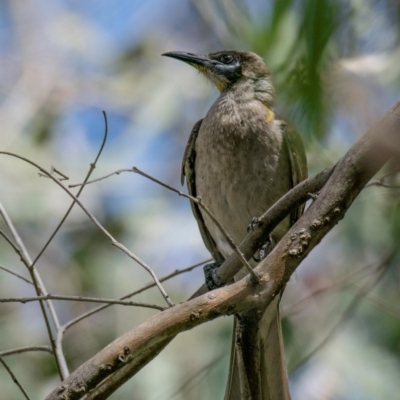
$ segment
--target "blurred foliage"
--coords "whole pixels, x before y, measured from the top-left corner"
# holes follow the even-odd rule
[[[393,0],[214,0],[128,1],[92,0],[14,1],[0,2],[0,116],[2,123],[2,149],[28,157],[48,169],[53,165],[69,177],[72,184],[82,181],[100,145],[104,129],[101,110],[106,109],[109,120],[109,140],[93,175],[99,177],[121,168],[138,167],[173,186],[179,188],[180,162],[192,125],[205,114],[218,93],[189,67],[158,56],[165,51],[184,50],[201,53],[231,48],[254,51],[262,56],[273,74],[277,95],[277,112],[302,134],[307,148],[311,174],[335,163],[365,130],[400,98],[400,2]],[[364,189],[346,216],[300,267],[294,283],[287,286],[283,303],[285,341],[289,366],[301,363],[291,376],[292,400],[333,399],[398,399],[400,366],[399,262],[400,224],[399,189],[375,186]],[[208,258],[187,201],[139,176],[126,173],[86,186],[81,200],[111,233],[155,270],[158,277]],[[36,265],[49,293],[117,297],[136,290],[151,280],[146,272],[112,245],[76,206],[61,230]],[[225,317],[181,335],[149,365],[113,395],[112,399],[198,399],[223,398],[230,345],[232,321]],[[0,201],[9,213],[32,257],[37,255],[71,202],[49,179],[39,178],[36,171],[20,161],[2,156],[0,160]],[[78,323],[65,333],[64,350],[71,371],[116,337],[155,313],[147,309],[112,307]],[[0,351],[20,346],[49,344],[38,304],[8,304],[0,305]],[[54,362],[47,353],[26,353],[5,358],[32,398],[43,398],[58,381]],[[200,268],[164,283],[175,303],[187,299],[203,280]],[[0,269],[0,289],[3,298],[34,295],[31,286]],[[55,302],[61,325],[96,306],[77,302]],[[0,265],[29,276],[4,239],[0,243]],[[17,399],[22,396],[4,369],[0,368],[1,400]],[[376,279],[379,264],[386,273],[347,316],[346,311],[363,285]],[[136,295],[135,300],[163,304],[160,294],[154,289]],[[383,181],[392,187],[400,184],[399,174],[392,174]],[[400,170],[398,162],[384,168],[380,176]],[[309,360],[301,362],[328,337],[327,341]],[[336,323],[343,319],[339,329],[331,333]]]

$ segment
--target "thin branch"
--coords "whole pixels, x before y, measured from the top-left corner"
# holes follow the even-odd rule
[[[68,368],[62,349],[62,342],[55,341],[51,335],[51,340],[53,348],[53,351],[63,379],[70,374]],[[89,179],[104,148],[108,135],[108,122],[106,112],[103,111],[104,122],[105,126],[103,138],[101,145],[94,162],[90,164],[90,167],[82,185],[76,196],[79,197],[85,186],[85,182]],[[75,199],[73,201],[58,225],[49,238],[30,266],[31,269],[35,271],[34,267],[40,258],[54,238],[69,215],[75,204]],[[49,307],[51,314],[52,314],[56,329],[56,335],[58,338],[58,333],[60,329],[60,325],[54,308],[50,302]],[[50,174],[53,175],[55,172],[63,178],[59,181],[70,179],[68,177],[52,166]],[[45,290],[42,291],[43,296],[47,294]],[[44,289],[44,285],[42,285],[43,289]]]
[[[57,174],[62,178],[59,178],[60,181],[69,180],[69,177],[64,174],[56,169],[54,166],[51,166],[50,172],[52,175]],[[48,177],[39,172],[38,174],[40,177],[44,177],[44,178],[48,179]]]
[[[213,221],[225,237],[233,251],[239,258],[243,265],[249,273],[251,280],[253,284],[259,284],[259,278],[254,270],[253,270],[241,251],[240,250],[239,246],[235,243],[231,237],[216,218],[211,212],[207,206],[201,202],[201,198],[197,197],[196,202],[207,214]]]
[[[167,397],[163,395],[158,398],[161,400],[171,400],[179,394],[183,397],[187,397],[186,393],[190,392],[195,387],[221,363],[227,355],[225,351],[215,357],[208,363],[201,368],[181,385],[180,387]]]
[[[382,186],[381,184],[385,182],[386,178],[387,178],[393,175],[400,173],[400,169],[396,169],[382,176],[377,180],[371,182],[366,185],[365,188],[367,188],[373,186]],[[400,186],[396,186],[397,189]],[[385,185],[384,187],[386,187]]]
[[[32,400],[31,399],[16,377],[13,373],[10,368],[4,360],[2,356],[0,354],[0,362],[4,367],[7,371],[14,382],[18,387],[23,394],[25,398],[25,399],[30,400]]]
[[[17,245],[13,242],[11,238],[9,238],[7,234],[1,229],[0,230],[0,234],[7,242],[19,256],[21,255],[17,252],[20,252],[20,250]],[[1,213],[1,208],[2,206],[0,202],[0,204],[0,215]]]
[[[380,281],[384,275],[386,271],[381,265],[377,275],[373,282],[365,284],[364,287],[359,288],[358,292],[352,300],[341,317],[326,336],[304,357],[296,364],[293,367],[289,368],[289,373],[293,373],[299,368],[307,362],[329,342],[332,338],[344,324],[348,321],[350,316],[355,310],[363,299]]]
[[[108,122],[106,112],[102,111],[104,119],[105,129],[102,143],[96,157],[94,162],[90,164],[90,167],[84,180],[77,194],[76,193],[76,198],[80,198],[79,197],[83,190],[87,181],[88,181],[92,173],[96,167],[97,162],[104,148],[108,135]],[[65,214],[56,228],[50,237],[36,257],[31,266],[34,267],[39,259],[52,241],[55,236],[69,215],[73,208],[76,202],[74,199]],[[55,171],[66,179],[69,179],[64,175],[62,174],[53,167],[51,173]]]
[[[199,207],[203,209],[212,220],[226,239],[228,243],[236,255],[238,256],[242,263],[249,273],[251,275],[253,283],[257,284],[259,281],[259,279],[247,261],[243,254],[230,235],[213,214],[209,208],[202,202],[200,197],[194,197],[171,186],[163,182],[148,174],[134,166],[130,169],[121,169],[99,178],[88,182],[88,184],[100,181],[114,175],[118,175],[123,172],[133,172],[138,174],[181,196],[186,198],[195,203],[199,205]],[[79,186],[82,184],[77,184],[68,186],[71,187]]]
[[[389,177],[396,174],[400,173],[400,169],[399,169],[392,171],[382,176],[378,179],[371,182],[366,185],[365,188],[366,188],[374,186],[378,186],[388,188],[396,188],[396,189],[400,188],[400,185],[390,185],[386,184],[385,180]]]
[[[365,188],[374,186],[381,187],[395,189],[400,189],[400,185],[397,185],[387,184],[384,182],[380,180],[375,180],[377,181],[373,181],[366,186],[367,187]]]
[[[130,306],[136,306],[140,307],[156,309],[162,311],[166,308],[155,304],[145,303],[141,302],[127,301],[123,301],[114,299],[96,298],[92,297],[76,296],[67,296],[47,294],[43,296],[26,297],[14,298],[0,298],[0,303],[16,302],[25,303],[36,301],[49,300],[49,299],[56,300],[62,300],[84,302],[102,303],[119,305]]]
[[[369,302],[374,306],[378,308],[388,314],[397,319],[400,319],[400,312],[399,307],[394,305],[388,301],[378,296],[371,293],[368,293],[365,298],[365,300]],[[358,291],[361,288],[357,288]]]
[[[393,171],[389,172],[386,174],[380,177],[382,178],[379,179],[385,179],[393,175],[395,175],[399,173],[400,173],[400,168],[398,169],[394,169]]]
[[[62,171],[57,170],[53,165],[51,168],[51,173],[53,174],[55,173],[61,176],[64,179],[60,179],[61,181],[64,180],[69,180],[69,177],[61,172]]]
[[[283,219],[290,214],[293,209],[299,206],[309,199],[311,195],[321,190],[334,172],[336,165],[325,169],[314,176],[308,178],[297,185],[288,192],[266,211],[262,216],[258,218],[256,226],[249,232],[240,245],[240,249],[246,259],[250,259],[254,254],[266,241],[270,234]],[[243,266],[234,253],[228,257],[216,271],[216,273],[221,281],[225,283],[230,282]],[[191,297],[191,299],[207,292],[208,288],[204,283]]]
[[[321,179],[315,179],[317,176],[308,179],[295,187],[283,197],[261,217],[259,219],[259,224],[270,219],[270,215],[274,214],[275,208],[281,208],[287,197],[288,197],[290,202],[300,191],[304,192],[304,188],[301,186],[315,186],[314,180],[317,184],[317,187],[322,187],[333,171],[333,167],[322,172]],[[90,184],[104,180],[114,175],[119,175],[125,172],[132,172],[137,173],[149,179],[174,192],[181,196],[188,198],[203,207],[207,213],[208,211],[198,198],[197,199],[162,182],[138,169],[137,167],[131,167],[133,168],[121,169],[113,172],[93,180],[86,182],[86,184]],[[376,185],[385,187],[396,188],[400,188],[400,186],[388,185],[384,184],[380,181],[400,171],[394,171],[385,175],[377,181],[374,181],[366,185],[365,188]],[[310,197],[315,196],[312,192],[306,194],[302,200],[305,201]],[[69,185],[70,188],[81,186],[83,183],[75,184]],[[220,228],[226,236],[231,239],[222,226]],[[214,222],[219,223],[210,212],[210,216]],[[319,293],[313,293],[312,296]],[[304,299],[300,301],[305,301],[308,299]],[[299,306],[297,302],[295,306]],[[239,253],[243,256],[243,253]],[[315,189],[314,191],[319,189]],[[238,248],[239,252],[240,248]]]
[[[0,202],[0,214],[5,222],[12,235],[14,242],[1,230],[0,233],[7,241],[14,250],[20,257],[21,260],[28,269],[37,296],[47,294],[44,284],[38,272],[32,265],[32,261],[24,244],[2,204]],[[62,350],[58,349],[55,342],[50,325],[50,322],[42,300],[39,303],[48,335],[53,351],[55,361],[59,375],[62,380],[66,378],[69,374],[68,368]],[[50,311],[56,329],[59,329],[60,326],[56,312],[51,301],[46,301],[46,304]]]
[[[11,231],[17,245],[12,247],[15,249],[30,272],[35,289],[38,296],[42,294],[46,300],[49,300],[45,287],[38,273],[34,267],[57,233],[70,213],[75,203],[75,199],[70,206],[62,219],[33,262],[32,261],[23,243],[6,212],[4,208],[0,205],[0,212]],[[40,304],[51,344],[53,349],[53,352],[59,373],[62,380],[66,378],[69,374],[68,367],[62,349],[62,343],[54,340],[46,312],[41,300]],[[90,163],[90,168],[86,176],[83,184],[77,194],[77,198],[81,194],[85,183],[90,177],[102,152],[106,142],[108,133],[108,125],[106,113],[103,111],[105,126],[104,136],[99,150],[96,156],[94,163]],[[57,315],[51,302],[47,302],[57,333],[61,327]],[[69,178],[52,166],[50,174],[52,177],[55,172],[65,180]],[[9,241],[10,245],[14,244]],[[43,174],[48,177],[48,174]]]
[[[258,223],[242,242],[240,248],[249,260],[258,248],[263,244],[273,230],[292,210],[300,205],[310,198],[310,194],[319,192],[332,175],[336,167],[336,165],[322,171],[314,176],[305,180],[292,189],[278,201],[258,219]],[[100,397],[112,393],[138,371],[141,369],[139,365],[145,365],[157,355],[162,349],[166,347],[173,337],[159,341],[158,345],[145,350],[138,355],[136,362],[127,365],[112,375],[96,389],[95,393],[88,397],[98,399],[97,394],[101,393]],[[219,278],[224,282],[230,281],[237,272],[242,268],[242,263],[233,252],[218,269]],[[190,299],[190,300],[208,292],[207,286],[203,284]],[[318,197],[314,200],[318,201]]]
[[[357,270],[344,275],[344,276],[328,285],[317,289],[305,297],[292,304],[287,305],[283,307],[281,314],[282,318],[286,318],[298,313],[304,309],[309,301],[320,295],[329,291],[336,290],[334,291],[343,290],[352,286],[355,281],[359,279],[359,275],[363,273],[377,263],[373,263],[362,267]],[[383,261],[379,261],[377,268],[379,268]],[[389,255],[384,259],[386,260]]]
[[[65,186],[57,179],[53,176],[46,170],[36,163],[26,158],[14,153],[4,151],[0,151],[0,154],[2,154],[17,158],[37,168],[43,173],[50,178],[70,196],[76,202],[89,218],[102,232],[111,242],[110,243],[121,250],[145,269],[151,276],[155,282],[158,288],[166,301],[171,307],[174,306],[168,295],[160,283],[157,277],[152,269],[143,261],[129,250],[123,245],[117,241],[87,209],[79,199]]]
[[[51,354],[53,354],[52,348],[49,346],[24,346],[26,347],[22,347],[8,350],[0,352],[0,356],[4,357],[6,356],[28,352],[37,352],[35,351],[47,352]]]
[[[86,186],[87,185],[101,181],[106,179],[114,175],[118,175],[124,172],[136,172],[132,169],[134,168],[128,168],[126,169],[120,169],[108,174],[103,176],[96,179],[91,180],[86,182]],[[68,185],[69,188],[73,188],[82,186],[83,184],[84,183],[80,183],[78,184],[74,184]]]
[[[65,332],[74,325],[88,317],[97,313],[107,308],[112,306],[114,304],[107,304],[95,308],[71,320],[64,325],[58,330],[56,340],[57,343],[61,343]],[[160,279],[160,283],[166,281],[178,275],[192,270],[212,260],[208,259],[206,260],[195,264],[181,270],[176,270],[168,275]],[[118,299],[123,300],[129,298],[146,290],[156,286],[157,285],[153,282],[150,283],[135,291],[123,296]]]
[[[0,269],[5,271],[19,278],[27,283],[33,285],[32,281],[31,281],[23,276],[17,273],[16,273],[9,269],[3,266],[0,266]],[[1,234],[3,235],[3,233],[0,233]]]
[[[77,323],[86,318],[113,305],[114,304],[108,304],[98,307],[94,308],[94,309],[82,314],[66,323],[65,325],[61,327],[60,332],[65,331]],[[202,262],[192,265],[184,269],[180,270],[176,270],[168,275],[164,277],[160,278],[160,282],[166,281],[176,276],[190,271],[208,262],[212,261],[212,259],[208,259]],[[120,300],[124,300],[140,293],[151,288],[157,285],[153,282],[150,283],[135,291],[123,296],[118,299]]]

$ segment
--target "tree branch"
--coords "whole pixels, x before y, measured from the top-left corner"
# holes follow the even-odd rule
[[[14,153],[9,152],[5,151],[0,151],[0,155],[1,154],[7,155],[21,160],[35,167],[46,176],[51,179],[68,194],[83,211],[88,217],[101,231],[110,241],[112,245],[118,248],[135,261],[147,271],[153,279],[157,286],[160,292],[170,307],[174,305],[169,296],[164,289],[160,283],[156,275],[150,266],[149,266],[137,256],[133,253],[121,243],[116,240],[88,210],[78,198],[65,186],[57,179],[42,167],[36,163],[27,158]]]
[[[343,314],[330,330],[328,334],[310,351],[300,360],[293,366],[289,368],[289,373],[293,373],[297,370],[308,361],[327,344],[343,325],[348,321],[350,316],[355,310],[368,293],[380,282],[384,275],[386,271],[381,264],[381,267],[377,274],[377,276],[372,279],[372,282],[368,282],[363,285],[358,291],[350,303],[346,308]]]
[[[8,350],[0,352],[0,356],[2,356],[2,357],[11,355],[24,353],[27,352],[34,352],[38,351],[47,352],[51,354],[53,354],[52,348],[49,346],[24,346],[26,347],[22,347]]]
[[[61,334],[75,324],[84,319],[92,315],[113,305],[112,303],[97,307],[69,321],[62,326],[60,330]],[[180,270],[178,269],[171,273],[159,279],[161,283],[162,282],[166,281],[176,276],[190,271],[208,262],[212,261],[212,259],[208,259],[198,263],[197,263],[186,268]],[[119,300],[124,300],[142,292],[157,285],[153,282],[152,282],[134,291],[119,298]]]
[[[287,193],[260,217],[258,218],[256,226],[248,234],[239,246],[240,250],[246,259],[250,259],[254,254],[266,241],[270,234],[281,221],[295,208],[299,206],[310,198],[311,194],[319,191],[326,183],[334,170],[335,166],[325,169],[316,175],[303,181]],[[226,283],[232,280],[235,275],[240,271],[242,265],[235,254],[231,254],[216,271],[217,275],[222,282]],[[209,291],[207,287],[204,283],[190,298],[194,298]]]
[[[47,292],[43,282],[39,274],[33,265],[29,254],[22,240],[2,204],[0,202],[0,214],[11,233],[14,242],[2,231],[0,229],[0,233],[6,240],[18,255],[30,274],[33,286],[37,295],[46,295]],[[61,347],[57,347],[51,328],[49,318],[46,312],[42,299],[39,303],[52,349],[54,358],[61,380],[65,379],[69,374],[68,367]],[[50,300],[46,300],[46,304],[48,308],[54,324],[57,330],[60,327],[59,320],[52,303]]]
[[[5,271],[19,278],[29,284],[33,285],[32,281],[31,281],[23,276],[5,267],[0,265],[0,269]]]
[[[162,311],[166,308],[155,304],[146,303],[140,302],[129,301],[125,301],[114,299],[108,299],[88,297],[78,296],[65,296],[48,294],[43,296],[26,297],[14,298],[0,298],[0,303],[16,302],[25,303],[36,301],[40,301],[52,299],[53,300],[57,300],[76,301],[81,302],[104,303],[109,304],[129,306],[134,306],[148,308],[156,309]]]
[[[318,288],[303,298],[292,304],[289,304],[281,308],[281,317],[286,318],[302,311],[306,308],[308,302],[325,293],[332,291],[338,292],[353,286],[355,283],[360,281],[364,276],[368,276],[367,270],[373,268],[371,272],[375,273],[378,269],[382,268],[382,264],[387,262],[393,255],[393,251],[390,252],[379,260],[371,264],[369,264],[351,272],[346,274],[339,279],[325,286]]]
[[[248,276],[233,284],[213,291],[168,309],[152,317],[115,340],[76,370],[57,388],[48,396],[47,400],[64,398],[70,400],[79,399],[97,386],[103,381],[130,364],[135,365],[108,388],[108,393],[114,392],[122,380],[127,379],[161,351],[170,340],[179,333],[221,316],[248,311],[260,305],[267,306],[281,290],[300,263],[322,239],[344,216],[349,207],[365,185],[390,157],[400,154],[400,103],[397,103],[380,122],[376,124],[358,141],[337,164],[328,181],[319,194],[314,202],[278,243],[268,256],[254,269],[260,278],[259,284],[252,284]],[[263,220],[256,235],[260,236],[269,229]],[[255,254],[248,249],[255,245],[247,241],[249,248],[243,247],[243,254]],[[283,214],[280,209],[270,217],[274,222],[277,214]],[[291,205],[298,206],[300,196]],[[331,173],[325,171],[322,175]]]
[[[0,354],[0,362],[4,367],[10,376],[11,378],[18,387],[24,396],[26,400],[31,400],[31,399],[21,384],[12,371],[8,365],[4,360],[2,356]]]
[[[194,197],[171,186],[146,173],[135,166],[130,169],[122,169],[107,175],[91,181],[87,184],[96,182],[107,178],[116,174],[118,175],[123,172],[133,172],[138,174],[152,181],[177,194],[188,199],[192,202],[197,204],[210,218],[215,224],[228,242],[228,244],[240,260],[243,266],[245,267],[252,277],[254,283],[258,283],[258,278],[251,267],[247,260],[241,252],[239,248],[227,231],[213,214],[209,208],[202,201],[200,197]],[[73,185],[68,186],[73,187],[83,185],[81,184],[77,184]]]

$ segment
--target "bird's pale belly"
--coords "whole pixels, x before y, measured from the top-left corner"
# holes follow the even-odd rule
[[[261,143],[257,143],[257,149],[250,149],[243,146],[243,152],[238,148],[213,148],[203,155],[201,150],[197,153],[196,164],[196,184],[197,194],[236,243],[239,244],[247,234],[247,229],[253,218],[261,215],[279,198],[288,190],[290,185],[289,179],[277,180],[279,151],[271,151],[271,149],[259,149]],[[226,258],[232,251],[224,235],[214,223],[210,217],[202,211],[203,218],[206,226],[216,243],[220,252]],[[290,225],[288,219],[279,228],[277,233],[280,237]],[[253,157],[259,157],[255,161]]]

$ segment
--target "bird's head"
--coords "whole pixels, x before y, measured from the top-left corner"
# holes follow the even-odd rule
[[[272,96],[273,90],[270,80],[270,74],[261,57],[256,54],[251,52],[231,51],[221,51],[205,55],[201,55],[185,52],[176,51],[162,54],[162,55],[183,61],[194,67],[207,77],[211,81],[213,82],[220,92],[224,91],[243,81],[253,81],[255,85],[259,84],[267,90],[271,91]]]

